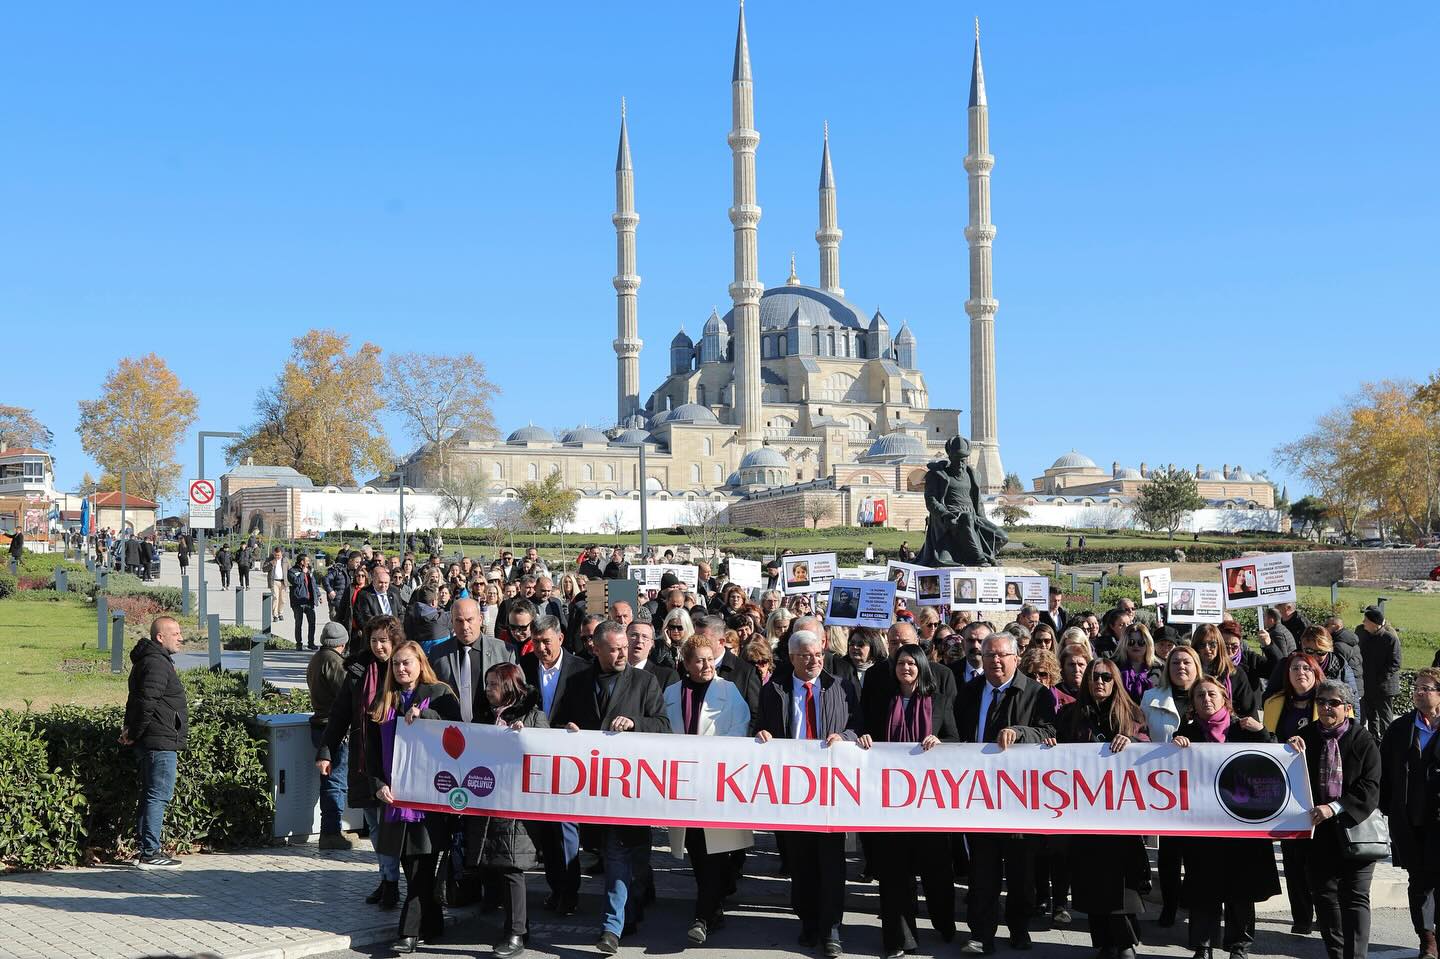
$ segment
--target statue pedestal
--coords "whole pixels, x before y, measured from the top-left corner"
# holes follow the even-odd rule
[[[1043,575],[1048,577],[1049,573],[1041,573],[1035,570],[1024,567],[1006,565],[999,567],[990,567],[1004,573],[1008,577],[1031,577]]]

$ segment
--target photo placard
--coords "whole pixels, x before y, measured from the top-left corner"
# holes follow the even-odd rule
[[[1167,623],[1220,623],[1223,619],[1224,602],[1223,589],[1220,583],[1208,582],[1191,582],[1171,581],[1168,593],[1168,608]]]
[[[1004,605],[1007,610],[1017,610],[1027,604],[1042,610],[1048,608],[1048,593],[1050,581],[1048,576],[1025,576],[1021,577],[1006,577],[1004,581]]]
[[[893,623],[896,592],[894,583],[883,579],[836,579],[831,581],[824,621],[826,625],[863,626],[885,629]]]
[[[968,610],[982,612],[1000,612],[1005,608],[1005,574],[997,570],[973,568],[956,568],[949,570],[949,604],[952,609]]]
[[[887,562],[886,571],[886,579],[896,584],[896,594],[901,598],[912,600],[916,598],[915,575],[928,571],[928,567],[891,560]]]
[[[1141,598],[1141,606],[1153,606],[1165,604],[1168,600],[1171,581],[1171,571],[1169,567],[1163,567],[1152,569],[1140,570]]]
[[[924,606],[929,605],[933,606],[946,605],[949,601],[949,570],[941,569],[918,568],[912,579],[918,605]]]
[[[782,556],[781,561],[781,576],[782,592],[787,595],[823,592],[828,592],[830,582],[836,578],[838,564],[835,552]]]
[[[1232,609],[1268,606],[1280,603],[1294,603],[1298,600],[1292,553],[1275,553],[1242,557],[1221,562],[1222,583],[1224,587],[1226,608]]]

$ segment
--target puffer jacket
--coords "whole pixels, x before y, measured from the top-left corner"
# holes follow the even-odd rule
[[[467,865],[506,869],[529,870],[538,864],[536,848],[538,841],[533,833],[539,823],[499,817],[467,817]],[[521,701],[503,710],[501,716],[506,723],[521,721],[526,728],[549,728],[542,706],[539,691],[531,688]],[[488,706],[475,717],[475,724],[495,726],[496,716]]]
[[[129,692],[125,712],[125,728],[137,746],[153,750],[178,751],[186,748],[188,736],[188,708],[184,688],[178,677],[171,656],[160,643],[147,637],[138,643],[131,652],[132,670],[128,679]]]

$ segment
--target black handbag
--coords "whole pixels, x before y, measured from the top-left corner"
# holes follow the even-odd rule
[[[1390,854],[1390,832],[1387,819],[1377,808],[1365,820],[1352,827],[1340,826],[1342,858],[1347,861],[1361,863],[1378,861],[1388,858]]]

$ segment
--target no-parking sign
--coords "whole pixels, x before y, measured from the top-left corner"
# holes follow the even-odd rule
[[[191,528],[215,529],[216,493],[213,481],[201,478],[191,480],[188,484],[189,514],[189,524]]]

